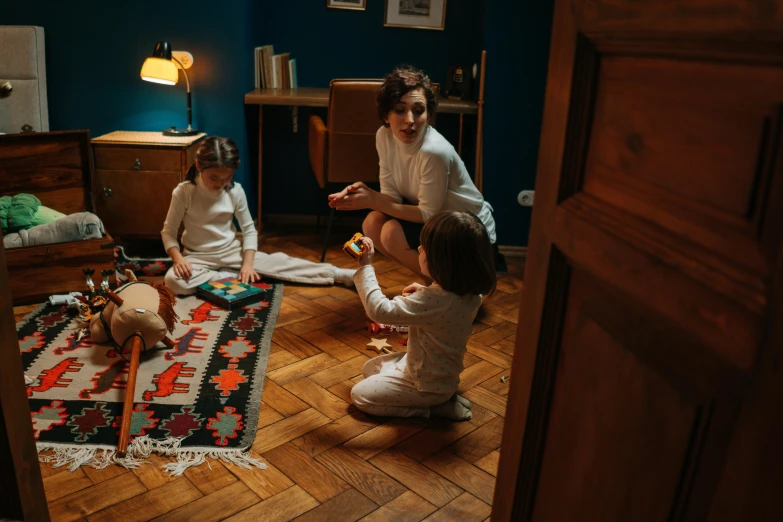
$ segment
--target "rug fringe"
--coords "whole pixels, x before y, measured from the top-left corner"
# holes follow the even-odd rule
[[[39,455],[39,462],[52,463],[52,466],[56,468],[64,466],[68,466],[68,470],[72,472],[85,465],[98,469],[103,469],[112,463],[115,459],[115,450],[111,450],[106,448],[83,447],[39,446],[38,451],[52,451],[53,453],[49,455]]]
[[[237,450],[218,451],[207,450],[203,451],[182,451],[176,454],[177,462],[168,464],[164,466],[165,471],[174,476],[182,475],[186,469],[206,463],[209,467],[207,457],[229,464],[233,464],[244,469],[250,469],[254,466],[260,469],[267,469],[266,465],[258,459],[251,457],[248,451]]]
[[[53,454],[39,455],[40,462],[52,463],[53,467],[68,466],[68,470],[72,472],[83,466],[89,466],[96,469],[102,469],[113,463],[129,469],[139,468],[152,453],[167,456],[175,456],[177,463],[170,463],[163,466],[165,472],[173,476],[181,476],[186,469],[206,463],[209,467],[208,458],[222,461],[229,464],[233,464],[245,469],[250,469],[254,466],[260,469],[268,468],[261,460],[251,457],[248,451],[239,449],[233,450],[222,450],[206,449],[202,450],[180,449],[182,438],[153,439],[146,436],[133,439],[124,458],[117,456],[116,449],[100,447],[80,447],[38,444],[38,451],[52,451]]]

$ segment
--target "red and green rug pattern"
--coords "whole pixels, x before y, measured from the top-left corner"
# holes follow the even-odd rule
[[[87,335],[80,338],[75,311],[64,305],[42,305],[16,325],[25,375],[34,380],[27,388],[35,437],[43,460],[75,469],[82,465],[101,467],[114,463],[135,468],[152,452],[176,457],[177,461],[166,468],[176,474],[211,457],[242,465],[264,466],[247,455],[255,436],[271,339],[282,298],[283,284],[258,283],[263,290],[258,301],[228,311],[193,296],[177,298],[176,310],[179,319],[171,337],[176,347],[169,349],[160,344],[143,352],[137,378],[128,458],[120,459],[115,454],[126,391],[127,363],[112,346],[94,344]],[[152,260],[133,270],[144,278],[144,267],[157,266],[158,260]]]

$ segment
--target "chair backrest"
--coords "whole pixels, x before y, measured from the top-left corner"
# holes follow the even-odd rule
[[[377,115],[377,93],[382,83],[381,79],[336,79],[331,81],[327,121],[327,129],[328,135],[326,161],[326,178],[330,182],[378,181],[379,160],[375,144],[375,135],[381,124]]]

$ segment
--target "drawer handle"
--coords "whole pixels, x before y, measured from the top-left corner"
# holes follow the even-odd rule
[[[46,263],[50,261],[52,257],[52,253],[49,247],[47,247],[45,252],[40,258],[37,262],[38,263],[42,264]]]
[[[113,191],[112,189],[108,187],[104,187],[103,189],[103,193],[108,197],[110,197],[113,195]]]
[[[134,170],[140,170],[141,168],[141,164],[140,159],[136,158],[133,167]]]

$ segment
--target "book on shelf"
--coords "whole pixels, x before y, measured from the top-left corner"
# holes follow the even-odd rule
[[[260,72],[260,47],[256,47],[254,50],[254,88],[259,89],[261,85]]]
[[[272,45],[268,45],[263,47],[263,53],[265,76],[264,84],[263,84],[265,88],[273,88],[273,78],[272,74],[274,49]]]
[[[274,54],[274,50],[273,45],[266,45],[254,48],[255,89],[268,88],[272,88],[272,58]]]
[[[256,89],[290,89],[298,87],[297,70],[296,59],[291,57],[291,53],[287,52],[275,54],[273,45],[265,45],[254,48],[254,80]]]
[[[288,63],[289,67],[289,75],[290,83],[289,87],[293,89],[298,87],[297,73],[296,64],[296,58],[291,58]]]
[[[281,53],[273,56],[273,77],[272,88],[279,89],[285,89],[290,88],[290,85],[288,77],[288,65],[290,53]]]
[[[280,55],[273,55],[272,62],[272,79],[270,87],[276,89],[280,89]]]

